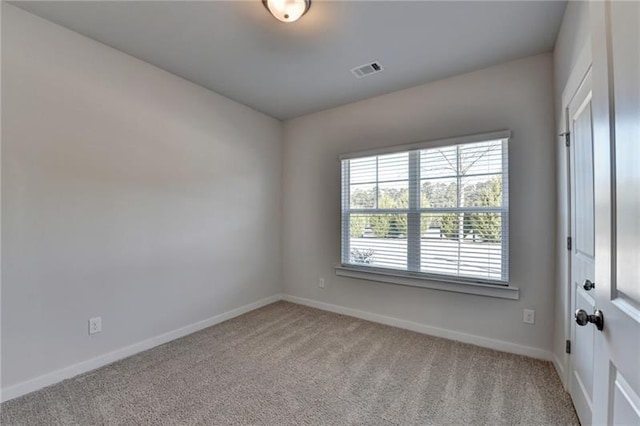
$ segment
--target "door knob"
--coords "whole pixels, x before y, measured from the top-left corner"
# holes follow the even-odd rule
[[[595,283],[594,283],[588,279],[586,279],[583,284],[583,288],[587,291],[591,290],[591,289],[595,288]]]
[[[601,331],[603,330],[604,322],[604,316],[601,310],[596,310],[593,315],[589,315],[584,309],[578,309],[575,313],[575,319],[577,324],[581,326],[585,326],[586,324],[591,323],[595,324],[598,330]]]

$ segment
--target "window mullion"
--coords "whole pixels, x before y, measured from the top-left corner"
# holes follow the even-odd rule
[[[420,200],[420,150],[409,151],[409,211],[407,214],[407,266],[409,271],[420,271],[420,253],[421,249],[419,200]]]

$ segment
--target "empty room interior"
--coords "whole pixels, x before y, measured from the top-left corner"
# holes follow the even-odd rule
[[[640,425],[640,0],[572,1],[340,1],[306,0],[150,1],[1,1],[1,150],[0,425]]]

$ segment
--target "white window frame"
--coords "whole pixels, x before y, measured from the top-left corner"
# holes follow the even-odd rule
[[[428,213],[467,212],[475,209],[467,207],[445,208],[440,209],[428,208],[423,209],[417,208],[420,195],[419,157],[421,149],[425,149],[502,139],[510,140],[512,132],[506,130],[496,132],[429,141],[340,155],[343,176],[349,173],[349,164],[346,160],[386,154],[405,152],[409,152],[409,208],[394,210],[384,209],[354,209],[350,207],[349,186],[349,179],[342,179],[341,232],[341,262],[336,268],[336,274],[341,276],[413,286],[511,299],[519,299],[519,289],[509,285],[509,245],[508,152],[504,153],[508,164],[503,169],[503,206],[491,208],[482,207],[477,210],[483,211],[492,210],[502,214],[502,242],[502,278],[498,280],[478,277],[466,277],[451,275],[439,275],[420,271],[420,213]],[[349,227],[350,214],[374,214],[376,213],[396,213],[407,214],[407,270],[399,270],[349,263],[350,244]],[[503,149],[507,149],[509,142],[506,143]]]

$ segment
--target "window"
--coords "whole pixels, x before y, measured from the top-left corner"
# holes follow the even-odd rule
[[[489,135],[461,138],[364,154],[342,156],[342,265],[372,271],[395,272],[426,278],[508,285],[508,176],[507,149],[509,132],[502,132]]]

